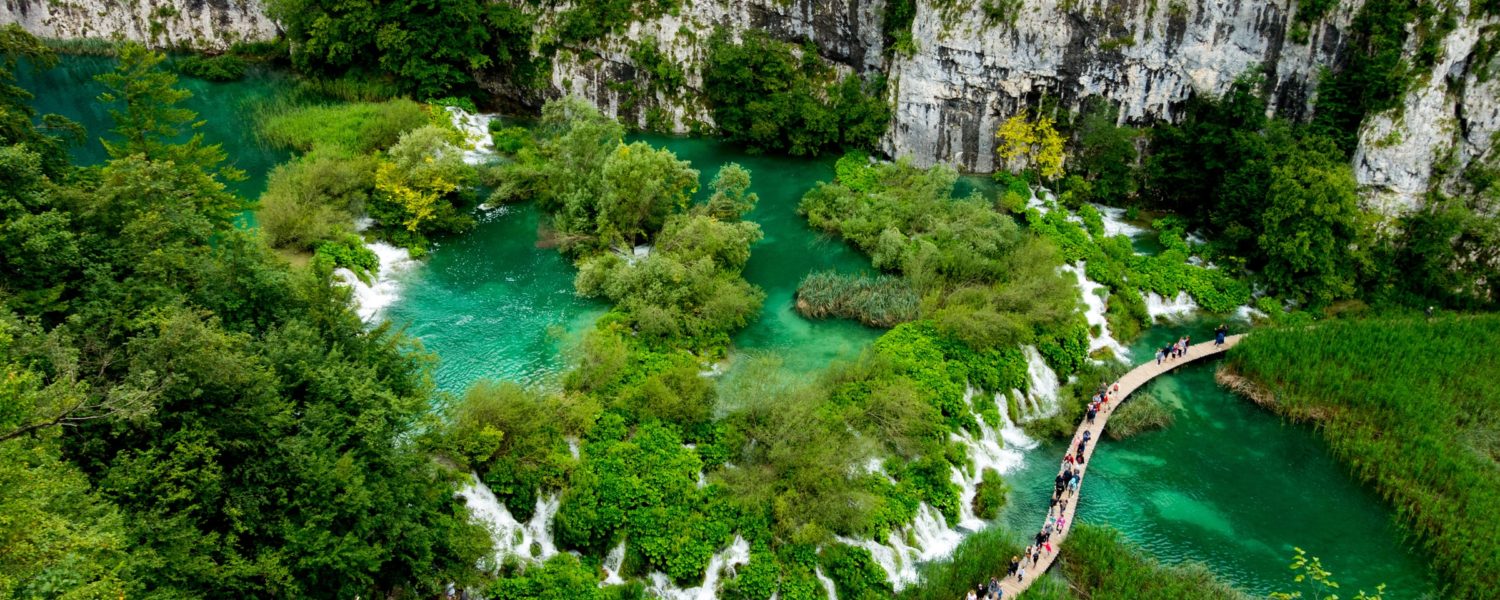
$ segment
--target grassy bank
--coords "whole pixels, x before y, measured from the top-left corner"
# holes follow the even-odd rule
[[[1399,520],[1431,554],[1445,586],[1444,598],[1488,598],[1500,583],[1500,409],[1500,390],[1493,378],[1500,370],[1500,352],[1492,343],[1500,334],[1500,315],[1437,319],[1405,318],[1323,323],[1313,327],[1259,331],[1230,352],[1227,367],[1255,382],[1274,409],[1297,420],[1315,421],[1337,457],[1393,505]]]

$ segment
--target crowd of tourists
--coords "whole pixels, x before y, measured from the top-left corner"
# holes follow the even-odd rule
[[[1005,578],[991,577],[988,583],[981,583],[967,593],[966,600],[1001,600],[1004,596],[1001,582],[1012,579],[1019,584],[1028,576],[1028,568],[1032,569],[1031,574],[1040,574],[1039,563],[1045,557],[1052,556],[1056,550],[1052,539],[1065,531],[1068,524],[1066,506],[1074,500],[1081,484],[1088,445],[1092,440],[1093,430],[1085,428],[1080,435],[1075,435],[1063,460],[1056,478],[1044,524],[1021,554],[1010,558]],[[1111,410],[1119,392],[1119,384],[1115,383],[1101,388],[1090,400],[1085,411],[1085,422],[1091,426],[1098,416]],[[1191,344],[1190,336],[1184,336],[1155,352],[1157,365],[1187,356]],[[1227,327],[1221,324],[1214,332],[1216,347],[1226,343]]]

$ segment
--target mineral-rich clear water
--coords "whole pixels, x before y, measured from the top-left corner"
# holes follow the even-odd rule
[[[1220,360],[1206,358],[1161,377],[1144,388],[1171,406],[1177,420],[1170,428],[1119,441],[1105,440],[1095,453],[1084,488],[1077,519],[1081,521],[1109,525],[1165,562],[1202,561],[1221,577],[1254,594],[1293,589],[1288,564],[1297,546],[1320,558],[1343,585],[1342,597],[1385,582],[1388,599],[1419,598],[1433,589],[1422,556],[1406,545],[1381,500],[1332,459],[1326,446],[1309,427],[1288,423],[1217,385],[1212,378]],[[1050,442],[1029,454],[1025,466],[1008,478],[1013,492],[1003,520],[1024,534],[1039,527],[1063,446]],[[1188,333],[1197,341],[1209,340],[1214,322],[1155,327],[1132,345],[1133,356],[1146,357],[1178,336]]]
[[[1226,579],[1256,594],[1290,587],[1288,560],[1297,545],[1320,557],[1345,585],[1344,593],[1388,582],[1387,599],[1417,598],[1432,589],[1422,557],[1406,547],[1381,500],[1350,477],[1309,427],[1292,425],[1213,384],[1214,361],[1186,367],[1146,388],[1176,408],[1173,427],[1119,442],[1106,441],[1095,457],[1080,509],[1081,520],[1111,525],[1167,562],[1201,560]],[[485,215],[474,232],[440,241],[425,263],[410,269],[384,315],[420,340],[440,358],[436,379],[444,389],[458,391],[481,377],[547,384],[565,367],[564,349],[607,308],[603,303],[577,298],[572,292],[573,266],[553,249],[536,247],[539,216],[531,205],[517,205]],[[718,166],[733,160],[750,169],[760,204],[748,218],[762,224],[766,238],[754,247],[745,278],[767,291],[766,305],[757,319],[733,338],[734,357],[766,352],[783,358],[785,368],[802,373],[817,372],[833,360],[854,356],[880,333],[848,321],[809,321],[796,314],[791,303],[798,282],[811,270],[868,271],[868,262],[839,241],[814,233],[795,212],[800,196],[817,182],[833,178],[832,160],[749,155],[714,140],[638,136],[673,150],[700,170],[700,200]],[[218,84],[183,78],[183,85],[196,93],[186,104],[208,122],[201,130],[209,141],[223,144],[232,161],[250,177],[232,188],[252,199],[264,188],[265,173],[289,155],[256,144],[251,108],[286,83],[283,76],[258,70],[241,82]],[[112,68],[112,59],[65,56],[57,68],[41,73],[21,68],[18,82],[35,93],[38,110],[66,115],[89,128],[89,142],[73,149],[74,158],[89,165],[107,158],[97,140],[111,127],[106,110],[93,100],[102,90],[91,77]],[[1025,451],[1021,466],[1007,478],[1014,492],[1002,520],[1024,533],[1037,526],[1062,448],[1056,444],[1010,444]],[[1216,322],[1156,327],[1131,346],[1135,357],[1151,356],[1153,349],[1189,329],[1201,341]],[[985,180],[965,178],[958,192],[993,190]],[[1150,236],[1132,236],[1139,245]]]

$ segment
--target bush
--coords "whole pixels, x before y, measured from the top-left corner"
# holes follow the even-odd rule
[[[986,582],[992,577],[1004,577],[1006,567],[1012,557],[1020,556],[1023,545],[1012,538],[1008,531],[1001,527],[992,527],[969,536],[962,541],[951,556],[924,564],[920,567],[921,577],[917,583],[902,590],[898,597],[904,600],[949,600],[961,598],[979,582]],[[1119,597],[1137,597],[1127,595]]]
[[[888,328],[917,318],[920,300],[906,279],[886,275],[868,276],[825,271],[812,273],[805,277],[799,286],[795,296],[797,312],[807,317],[817,319],[833,317],[855,319],[867,325]]]
[[[243,78],[246,67],[245,61],[236,55],[228,54],[216,56],[193,55],[177,61],[175,65],[178,71],[184,75],[216,82],[234,81]]]
[[[1106,432],[1111,439],[1118,440],[1127,438],[1150,430],[1167,428],[1173,424],[1175,417],[1171,409],[1163,404],[1156,396],[1148,393],[1135,393],[1110,418]]]
[[[1138,548],[1126,542],[1117,530],[1080,522],[1074,524],[1067,541],[1067,551],[1060,555],[1060,570],[1074,588],[1080,590],[1085,597],[1108,598],[1150,598],[1164,600],[1249,600],[1249,596],[1218,579],[1204,566],[1194,563],[1178,566],[1162,565]]]
[[[979,518],[988,520],[997,517],[1001,508],[1005,505],[1009,487],[998,472],[993,469],[985,469],[973,500],[972,510]]]
[[[451,130],[434,125],[428,125],[403,134],[385,158],[378,162],[375,172],[375,191],[369,203],[369,215],[375,219],[378,229],[396,244],[420,250],[426,248],[428,235],[464,231],[474,225],[474,219],[468,212],[476,200],[470,186],[478,179],[474,168],[463,162],[462,154],[451,140]]]
[[[314,254],[316,258],[326,260],[334,268],[344,268],[350,270],[363,282],[370,284],[374,276],[378,273],[380,265],[378,257],[373,251],[363,245],[362,241],[358,236],[346,234],[339,239],[332,241],[324,241],[317,244]]]
[[[877,600],[890,598],[893,592],[883,568],[876,564],[868,550],[843,544],[833,544],[823,549],[819,561],[826,576],[835,583],[838,598],[856,600]]]
[[[366,202],[374,184],[374,159],[333,152],[315,152],[275,167],[269,175],[266,192],[262,195],[257,218],[269,244],[274,247],[298,250],[311,250],[323,241],[332,240],[349,231],[351,219],[364,212]]]

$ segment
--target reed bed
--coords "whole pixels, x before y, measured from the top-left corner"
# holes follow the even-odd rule
[[[802,280],[796,295],[796,305],[799,312],[810,318],[851,318],[870,326],[888,328],[917,318],[921,299],[906,278],[887,275],[872,276],[844,274],[828,271],[811,273]]]
[[[1328,322],[1313,326],[1257,331],[1230,352],[1225,367],[1254,381],[1270,394],[1273,408],[1294,419],[1315,422],[1337,458],[1370,484],[1394,507],[1397,519],[1430,553],[1446,598],[1471,599],[1492,598],[1500,584],[1500,443],[1500,352],[1494,341],[1500,338],[1500,315],[1439,318],[1395,318]]]
[[[1079,522],[1068,536],[1065,549],[1060,556],[1061,572],[1081,598],[1148,598],[1156,600],[1249,600],[1249,596],[1218,579],[1203,565],[1195,563],[1171,566],[1161,564],[1127,541],[1114,529]]]

